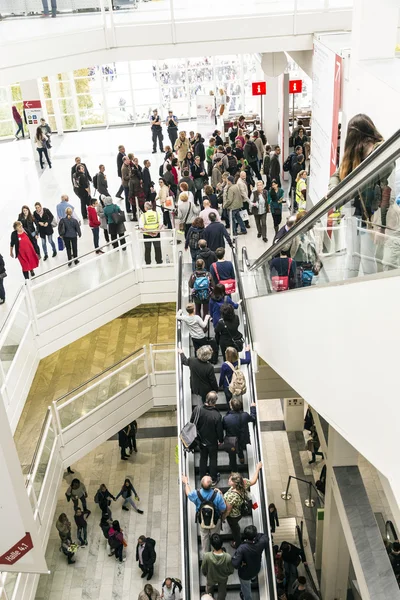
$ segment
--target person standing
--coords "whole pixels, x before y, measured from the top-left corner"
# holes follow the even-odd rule
[[[136,454],[137,452],[136,435],[138,427],[137,425],[137,421],[135,420],[130,423],[130,427],[128,435],[128,439],[130,452],[132,454],[133,450]]]
[[[21,213],[19,214],[18,219],[21,222],[25,232],[31,237],[34,243],[35,250],[40,259],[40,252],[39,248],[37,244],[38,233],[35,221],[30,209],[27,205],[23,205],[21,209]]]
[[[100,196],[101,195],[109,196],[107,176],[105,174],[105,167],[103,164],[99,165],[99,171],[97,174],[97,190]]]
[[[209,341],[205,333],[210,315],[207,315],[203,322],[200,316],[194,314],[195,312],[195,307],[193,303],[189,303],[186,307],[187,315],[183,315],[181,309],[177,314],[177,320],[183,321],[187,326],[193,345],[195,352],[203,345],[209,345]]]
[[[279,187],[281,187],[281,180],[280,176],[281,172],[281,167],[279,157],[281,150],[279,146],[275,146],[274,151],[271,156],[270,160],[270,164],[269,173],[271,181],[275,179]]]
[[[39,258],[35,250],[33,238],[24,231],[21,221],[16,221],[13,225],[14,230],[11,235],[10,250],[10,254],[11,258],[14,258],[13,253],[13,249],[15,246],[15,258],[18,258],[22,268],[23,274],[25,279],[29,279],[29,274],[33,277],[35,274],[34,269],[39,265]]]
[[[74,206],[69,202],[69,198],[68,195],[64,194],[61,196],[61,200],[56,206],[56,210],[57,218],[58,222],[61,218],[65,217],[66,212],[65,212],[67,208],[71,208],[73,212],[73,217],[79,221],[79,218],[75,211]]]
[[[42,131],[41,127],[37,127],[35,136],[34,140],[38,154],[39,154],[39,160],[41,168],[44,169],[43,154],[45,157],[49,168],[53,168],[48,154],[47,147],[47,137]]]
[[[190,373],[190,384],[192,393],[201,396],[202,402],[204,403],[209,392],[213,391],[217,394],[218,390],[218,386],[213,365],[209,362],[213,355],[213,351],[210,345],[202,345],[196,352],[196,357],[186,357],[182,349],[178,349],[178,352],[181,356],[182,364],[189,367]]]
[[[91,228],[93,236],[94,247],[96,251],[96,254],[104,254],[103,250],[99,249],[99,238],[100,226],[101,224],[98,216],[97,207],[99,203],[96,198],[92,198],[91,203],[88,207],[89,227]]]
[[[216,533],[211,535],[210,543],[212,548],[210,552],[206,552],[203,556],[202,565],[202,572],[207,581],[206,586],[206,592],[213,596],[214,594],[215,587],[218,586],[218,591],[217,600],[225,600],[227,592],[227,584],[228,578],[234,571],[231,556],[222,547],[222,539],[220,535]]]
[[[259,134],[258,130],[253,131],[253,139],[255,144],[257,148],[258,162],[259,168],[260,170],[263,163],[263,161],[265,150],[263,142]]]
[[[204,476],[201,480],[201,487],[197,490],[191,490],[187,476],[182,474],[181,480],[184,487],[185,493],[189,500],[195,504],[196,512],[196,522],[200,524],[200,534],[203,553],[210,552],[211,546],[210,547],[211,535],[218,534],[221,530],[221,517],[227,508],[222,493],[217,489],[213,489],[213,483],[210,476]],[[202,506],[206,503],[213,511],[213,521],[208,523],[208,528],[204,527],[205,516],[202,515]]]
[[[122,144],[118,146],[117,163],[117,172],[118,176],[121,180],[121,184],[116,194],[116,197],[121,199],[122,197],[123,187],[121,170],[122,168],[123,160],[126,154],[125,152],[125,148]]]
[[[251,585],[251,580],[257,576],[261,568],[262,554],[267,549],[268,543],[268,538],[266,534],[262,533],[258,533],[254,525],[246,526],[243,533],[243,541],[237,549],[232,559],[233,567],[238,570],[238,574],[241,586],[241,592],[243,600],[252,600]]]
[[[166,124],[168,133],[172,148],[174,148],[174,146],[178,136],[178,119],[176,115],[174,115],[172,110],[168,110],[168,115],[166,119]]]
[[[264,242],[268,242],[267,235],[267,215],[269,211],[268,195],[264,187],[263,181],[257,181],[256,188],[252,195],[251,200],[251,204],[252,212],[256,222],[257,232],[257,237],[262,238]]]
[[[268,201],[273,220],[275,234],[277,234],[279,230],[279,226],[281,222],[282,218],[282,206],[284,202],[284,193],[283,189],[279,187],[277,182],[274,179],[271,183],[271,186],[268,192]]]
[[[42,130],[43,133],[50,138],[52,131],[50,126],[43,117],[40,120],[40,126]],[[51,145],[49,146],[48,144],[47,148],[51,147]]]
[[[301,549],[285,541],[283,541],[280,546],[279,552],[283,561],[287,585],[290,590],[298,576],[297,568],[301,562],[305,562],[305,557]]]
[[[154,539],[141,535],[138,539],[136,550],[136,560],[139,564],[139,568],[142,570],[142,578],[147,576],[147,580],[151,579],[154,573],[154,566],[156,559],[155,545],[156,543]]]
[[[202,190],[204,186],[204,180],[205,174],[203,164],[201,163],[200,156],[195,156],[194,164],[192,166],[191,170],[191,174],[193,178],[195,189],[194,203],[202,208]]]
[[[258,480],[259,474],[263,464],[261,462],[257,464],[255,473],[250,480],[245,478],[239,473],[235,472],[231,473],[228,483],[230,487],[224,495],[224,499],[227,506],[227,509],[224,515],[231,529],[234,540],[230,545],[234,548],[238,548],[241,542],[241,533],[239,523],[242,517],[242,509],[243,505],[248,499],[247,493],[251,486],[255,485]]]
[[[118,433],[118,440],[121,453],[121,460],[128,460],[128,456],[126,452],[126,451],[129,446],[129,434],[130,428],[129,430],[129,425],[121,429]]]
[[[0,253],[0,305],[5,303],[5,296],[4,279],[7,275],[5,267],[5,262],[3,257]]]
[[[160,592],[156,589],[150,584],[146,584],[144,587],[143,591],[140,592],[138,596],[138,600],[160,600],[160,598],[164,598],[164,595],[160,597]],[[175,595],[172,597],[175,598]]]
[[[245,144],[243,149],[244,157],[247,162],[249,166],[253,171],[255,175],[257,180],[262,180],[261,175],[259,170],[259,166],[258,151],[255,142],[251,141],[249,134],[245,134]]]
[[[243,411],[243,405],[239,396],[231,398],[229,405],[229,410],[223,419],[223,426],[227,436],[237,438],[237,453],[240,463],[244,465],[244,454],[247,444],[250,444],[249,423],[254,423],[256,419],[256,403],[250,404],[250,414]],[[236,452],[236,448],[235,451],[229,453],[229,458],[230,468],[232,472],[237,472]],[[225,372],[232,379],[232,368],[227,369],[226,361],[223,365]],[[232,348],[228,348],[226,353],[228,358],[229,351],[231,351],[234,359],[238,356],[237,351]],[[250,361],[250,352],[246,350],[246,361]],[[233,366],[235,366],[234,362],[230,361]],[[239,366],[237,362],[236,367]]]
[[[209,472],[212,479],[212,484],[217,485],[219,478],[217,463],[218,458],[218,444],[222,443],[224,438],[223,434],[222,417],[219,411],[216,407],[218,400],[218,393],[215,391],[211,391],[206,396],[204,405],[195,407],[191,417],[190,422],[196,422],[200,443],[200,458],[199,475],[201,479]]]
[[[70,540],[71,538],[71,524],[66,514],[62,512],[59,516],[58,520],[56,522],[56,528],[59,534],[60,540],[63,541],[66,539]]]
[[[55,257],[57,254],[56,246],[53,240],[53,225],[54,217],[49,209],[45,208],[37,201],[35,204],[35,210],[33,214],[38,231],[41,238],[42,247],[44,255],[43,259],[45,262],[48,258],[47,250],[46,237],[53,250],[52,257]]]
[[[100,195],[99,198],[99,202],[96,208],[99,218],[100,222],[100,226],[102,229],[104,233],[104,237],[106,242],[108,243],[109,241],[108,225],[106,215],[105,217],[104,210],[105,205],[104,202],[104,198],[106,198],[106,196]]]
[[[161,587],[162,588],[161,595],[162,600],[179,600],[182,590],[182,586],[179,580],[170,577],[166,577]]]
[[[307,197],[307,186],[306,182],[307,178],[307,170],[301,170],[298,174],[296,178],[296,192],[295,199],[296,197],[295,205],[298,209],[299,213],[306,211]]]
[[[113,218],[113,214],[122,212],[118,205],[114,204],[111,197],[104,197],[104,215],[107,220],[108,228],[111,239],[113,243],[113,248],[118,248],[118,243],[117,238],[119,238],[119,242],[120,246],[124,246],[126,244],[125,235],[125,227],[123,222],[119,223],[114,222]],[[127,250],[124,247],[123,250]]]
[[[50,16],[49,9],[49,0],[42,0],[43,10],[43,16],[46,17]],[[51,8],[52,13],[51,15],[54,19],[57,15],[57,0],[51,0]]]
[[[115,520],[109,530],[108,535],[108,541],[110,548],[114,550],[114,554],[117,561],[121,562],[125,562],[126,558],[123,555],[124,542],[123,533],[120,526],[119,521]]]
[[[227,185],[226,194],[223,205],[224,209],[231,211],[234,231],[234,235],[243,235],[247,234],[247,230],[240,214],[240,212],[243,208],[243,200],[238,185],[234,183],[234,178],[230,176],[227,179]],[[240,229],[240,232],[237,232],[238,225]]]
[[[152,201],[154,193],[154,183],[151,177],[150,170],[151,164],[149,160],[144,160],[144,167],[142,173],[142,181],[143,189],[145,197],[145,201]]]
[[[215,150],[215,139],[214,137],[210,137],[208,146],[207,147],[206,151],[207,173],[208,177],[211,177],[212,173],[213,163],[213,157]]]
[[[186,135],[186,131],[180,131],[177,139],[175,143],[173,149],[177,152],[178,162],[179,160],[181,170],[183,170],[183,164],[185,160],[186,156],[190,149],[190,143]]]
[[[269,512],[269,519],[271,531],[271,533],[275,533],[276,526],[277,527],[279,527],[279,518],[276,506],[274,503],[270,503],[268,508]]]
[[[153,109],[153,114],[150,119],[150,123],[152,134],[153,149],[152,153],[156,153],[157,140],[158,140],[160,152],[164,152],[163,145],[163,139],[161,119],[157,109]]]
[[[81,509],[77,508],[75,512],[74,518],[77,529],[77,537],[80,542],[82,546],[88,545],[87,536],[87,522],[83,513]]]
[[[125,156],[123,162],[121,169],[121,179],[123,187],[125,199],[125,209],[127,214],[133,211],[129,200],[130,196],[130,183],[132,172],[132,168],[131,161],[129,157]]]
[[[74,182],[74,191],[80,200],[82,218],[87,220],[87,207],[90,202],[90,186],[88,177],[86,173],[85,165],[81,164],[78,164],[73,176]]]
[[[94,500],[99,506],[99,507],[103,513],[107,513],[109,519],[111,519],[111,511],[110,509],[111,499],[115,501],[116,499],[111,493],[108,489],[106,485],[102,483],[97,491],[95,495]]]
[[[81,229],[78,221],[72,216],[73,212],[71,208],[67,208],[65,217],[61,219],[58,225],[58,231],[61,238],[63,239],[67,253],[68,261],[68,267],[72,266],[72,260],[73,258],[76,265],[80,262],[77,257],[78,257],[77,241],[78,237],[81,237]]]
[[[217,261],[216,253],[211,250],[207,247],[207,241],[201,238],[198,242],[198,248],[196,252],[195,260],[199,259],[203,260],[206,269],[209,273],[211,270],[211,265]]]
[[[159,210],[153,210],[152,202],[145,202],[144,208],[145,212],[140,217],[139,227],[143,234],[143,239],[149,241],[145,243],[144,253],[145,261],[147,265],[151,264],[151,245],[154,245],[155,259],[157,264],[162,264],[162,258],[160,236],[160,230],[163,226],[162,221],[162,217],[158,211]]]
[[[83,482],[76,478],[75,477],[72,481],[65,494],[68,502],[72,499],[75,512],[79,505],[79,500],[81,500],[82,506],[85,514],[88,516],[92,513],[87,507],[86,499],[88,496],[86,488]]]
[[[197,259],[195,262],[195,268],[189,280],[189,287],[192,291],[193,298],[196,309],[196,313],[199,317],[202,314],[204,320],[208,312],[209,304],[209,300],[213,286],[213,283],[211,275],[205,268],[205,262],[201,259]]]
[[[116,501],[121,495],[124,500],[122,507],[122,510],[127,511],[129,510],[127,505],[130,504],[138,514],[142,514],[145,512],[138,508],[131,497],[134,496],[137,501],[141,501],[132,483],[129,478],[126,478],[122,487],[120,491],[117,495],[115,499]]]
[[[15,137],[18,141],[18,134],[20,133],[22,134],[22,138],[25,138],[22,118],[16,107],[17,106],[12,106],[12,110],[13,118],[18,127],[18,128],[15,134]]]
[[[203,236],[207,243],[209,249],[214,252],[219,248],[225,248],[225,239],[231,248],[232,246],[232,241],[230,236],[225,226],[219,221],[217,221],[216,216],[214,212],[209,212],[209,225],[205,228]]]

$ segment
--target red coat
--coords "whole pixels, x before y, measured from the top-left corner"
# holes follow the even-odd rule
[[[89,222],[89,226],[92,228],[99,227],[100,225],[100,221],[97,212],[96,208],[93,206],[88,206],[87,209]]]

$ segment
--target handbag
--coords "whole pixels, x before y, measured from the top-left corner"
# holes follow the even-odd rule
[[[58,244],[58,249],[60,252],[64,250],[64,244],[63,240],[59,235],[57,240]]]
[[[237,453],[238,449],[238,438],[235,436],[225,436],[223,441],[221,445],[218,446],[218,449],[224,451],[228,453]]]
[[[199,419],[201,407],[198,405],[194,421],[195,422],[189,422],[185,424],[180,433],[180,439],[183,445],[184,452],[194,452],[199,442],[199,438],[198,434],[197,425]]]
[[[172,196],[168,196],[165,200],[164,207],[164,209],[169,210],[174,210],[174,201]]]
[[[284,276],[280,276],[278,275],[274,276],[271,278],[272,286],[273,290],[277,292],[289,290],[289,276],[292,263],[292,259],[290,257],[288,260],[288,274]]]
[[[246,209],[242,209],[244,210],[239,211],[239,214],[243,221],[248,221],[249,219],[249,215],[247,210]]]
[[[236,280],[234,279],[221,280],[216,265],[216,263],[212,263],[213,270],[218,281],[218,283],[223,284],[225,287],[225,291],[227,295],[230,295],[236,292]]]
[[[202,190],[204,186],[204,181],[203,177],[198,177],[193,180],[194,186],[196,191]]]
[[[122,211],[117,212],[113,212],[111,215],[111,217],[113,221],[113,223],[118,225],[125,222],[126,220],[125,216],[125,212],[121,210]]]

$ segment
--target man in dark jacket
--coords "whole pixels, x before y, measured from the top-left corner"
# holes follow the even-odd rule
[[[275,146],[274,152],[271,156],[270,163],[270,170],[269,174],[271,179],[276,181],[279,187],[281,187],[281,181],[280,177],[281,169],[279,157],[281,150],[279,146]]]
[[[150,201],[153,199],[149,196],[154,192],[154,183],[151,178],[151,175],[149,169],[151,165],[150,160],[144,160],[144,167],[142,173],[142,183],[146,201]]]
[[[125,151],[125,147],[121,144],[118,148],[117,161],[117,169],[118,177],[122,180],[122,175],[121,171],[123,163],[123,160],[126,155]],[[117,198],[121,198],[122,200],[122,193],[124,189],[124,187],[121,180],[121,185],[116,195]]]
[[[155,547],[156,542],[152,538],[141,535],[138,539],[136,550],[136,561],[138,561],[140,569],[143,571],[141,577],[144,578],[147,574],[147,580],[150,580],[152,578],[154,571],[154,564],[156,560],[156,556]]]
[[[192,192],[194,195],[195,189],[193,181],[193,180],[190,176],[189,170],[184,168],[183,172],[183,176],[179,181],[179,187],[182,182],[183,182],[187,183],[188,187],[188,191]]]
[[[210,224],[205,228],[203,236],[206,241],[209,249],[215,252],[217,248],[225,248],[225,238],[230,247],[232,247],[232,241],[230,236],[226,228],[221,222],[217,222],[215,213],[210,212],[209,216]]]
[[[207,241],[202,239],[198,241],[199,249],[196,259],[203,259],[205,266],[205,268],[209,273],[210,271],[211,264],[217,261],[217,257],[215,253],[207,247]]]
[[[233,567],[238,570],[238,574],[241,586],[241,595],[244,600],[252,600],[251,587],[251,580],[257,576],[261,568],[261,563],[262,555],[268,544],[268,538],[266,534],[261,533],[257,533],[257,528],[253,525],[245,527],[243,534],[243,541],[237,549],[232,559]]]
[[[84,168],[84,173],[87,178],[89,182],[92,182],[92,177],[91,177],[87,167],[84,163],[81,162],[81,158],[80,157],[76,157],[75,159],[75,163],[71,169],[71,180],[74,188],[75,188],[74,181],[74,176],[78,165],[82,165]]]
[[[259,163],[257,147],[255,143],[251,141],[250,136],[246,133],[245,138],[246,143],[243,150],[244,154],[244,157],[247,162],[249,166],[253,171],[258,181],[262,179],[259,169]]]
[[[223,442],[223,433],[222,418],[220,413],[216,406],[218,399],[218,395],[217,391],[212,391],[207,394],[205,404],[200,407],[196,407],[193,411],[190,421],[196,423],[200,445],[200,459],[199,474],[200,478],[204,477],[208,471],[211,476],[213,485],[218,484],[218,469],[217,464],[218,448],[218,444]],[[208,459],[210,464],[208,465]]]
[[[209,362],[212,357],[213,353],[212,347],[206,345],[199,348],[196,353],[196,358],[194,357],[186,358],[186,357],[182,349],[178,349],[178,351],[181,355],[183,365],[189,366],[190,372],[190,383],[192,393],[200,395],[204,403],[207,395],[210,391],[218,392],[218,385],[215,374],[213,365]]]
[[[295,224],[296,220],[296,217],[297,216],[293,215],[287,218],[287,220],[286,225],[284,226],[277,232],[272,244],[276,245],[286,234]],[[291,244],[289,244],[288,248],[284,248],[285,251],[289,251],[290,249]],[[275,256],[279,257],[279,253]]]
[[[105,166],[101,164],[100,166],[99,164],[99,171],[97,174],[97,190],[99,194],[99,195],[110,196],[110,194],[108,190],[108,185],[107,178],[105,174]]]
[[[233,397],[229,403],[229,411],[223,418],[223,427],[228,437],[236,437],[238,441],[238,456],[241,463],[244,463],[244,452],[248,443],[250,445],[249,423],[254,423],[256,420],[256,404],[252,403],[250,406],[250,414],[243,411],[243,404],[239,397]],[[229,452],[229,458],[230,466],[232,471],[237,471],[236,452]]]
[[[298,576],[297,568],[301,561],[305,562],[305,557],[301,549],[285,541],[282,542],[279,550],[282,559],[284,563],[284,567],[287,585],[289,590],[292,588],[294,583]]]

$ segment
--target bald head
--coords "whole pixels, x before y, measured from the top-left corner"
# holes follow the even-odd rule
[[[209,200],[205,199],[203,201],[203,207],[206,208],[210,207],[211,205]]]
[[[68,195],[65,194],[61,196],[61,201],[68,202],[69,198]]]
[[[201,480],[201,487],[206,490],[207,490],[211,489],[212,485],[212,479],[210,476],[206,475]]]

